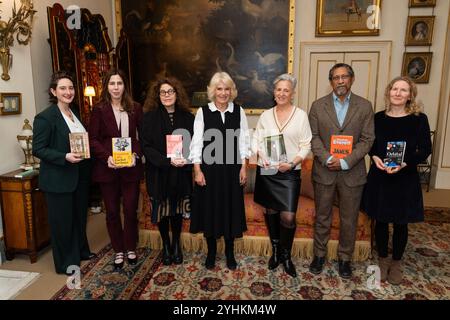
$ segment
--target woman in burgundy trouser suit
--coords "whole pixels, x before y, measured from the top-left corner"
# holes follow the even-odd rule
[[[135,264],[138,260],[135,252],[138,238],[138,231],[137,210],[139,195],[139,184],[143,176],[143,169],[141,161],[142,152],[138,138],[143,114],[141,106],[132,100],[126,85],[125,75],[119,70],[110,70],[103,79],[103,90],[100,103],[95,106],[92,112],[89,128],[90,145],[94,160],[93,175],[93,181],[99,183],[106,210],[107,228],[115,254],[114,267],[118,269],[122,268],[124,263],[124,252],[126,252],[128,263]],[[112,157],[112,137],[130,137],[132,145],[133,163],[131,167],[116,167]],[[125,222],[123,228],[120,216],[120,203],[121,197]]]

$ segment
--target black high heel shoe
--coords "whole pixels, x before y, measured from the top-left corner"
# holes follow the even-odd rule
[[[135,265],[137,262],[137,256],[135,251],[128,251],[127,254],[127,259],[129,264],[131,265]]]
[[[120,252],[115,254],[114,265],[114,269],[117,270],[122,268],[124,264],[124,253],[122,252]]]

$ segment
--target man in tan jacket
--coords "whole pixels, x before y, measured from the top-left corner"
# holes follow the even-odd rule
[[[333,92],[313,102],[309,115],[309,119],[312,132],[312,150],[314,157],[312,176],[314,186],[316,214],[314,232],[314,258],[310,266],[310,271],[315,274],[320,274],[323,270],[332,220],[332,208],[336,193],[339,201],[340,231],[338,253],[339,274],[343,278],[350,278],[352,273],[350,262],[352,258],[355,244],[356,228],[363,187],[366,182],[366,171],[364,158],[372,146],[374,139],[373,109],[369,101],[351,92],[351,87],[355,79],[354,72],[351,66],[343,63],[339,63],[330,68],[329,79]],[[347,154],[343,153],[331,153],[331,143],[332,137],[335,142],[339,138],[351,145],[351,151]]]

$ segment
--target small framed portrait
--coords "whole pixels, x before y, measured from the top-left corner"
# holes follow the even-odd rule
[[[432,52],[405,52],[403,57],[402,76],[408,76],[417,83],[429,83],[430,72],[432,59]]]
[[[405,41],[405,45],[410,46],[428,46],[432,44],[433,29],[434,25],[435,16],[409,16],[408,18],[406,34]]]
[[[409,7],[434,7],[436,4],[436,0],[409,0]]]
[[[21,94],[19,93],[1,93],[0,96],[0,115],[10,115],[21,114],[22,104],[21,98]]]

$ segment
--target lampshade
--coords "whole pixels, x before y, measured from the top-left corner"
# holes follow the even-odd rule
[[[89,97],[94,97],[96,95],[95,88],[92,86],[86,86],[84,90],[84,96]]]

